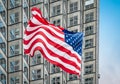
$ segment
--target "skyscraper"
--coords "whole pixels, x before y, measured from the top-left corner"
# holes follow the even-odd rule
[[[99,72],[99,20],[99,0],[0,0],[0,84],[52,84],[98,84]],[[24,32],[23,32],[27,25],[27,22],[31,15],[30,9],[34,6],[40,8],[45,18],[57,26],[59,25],[71,31],[76,32],[84,32],[83,50],[83,54],[82,56],[83,60],[81,77],[77,77],[76,75],[68,74],[60,69],[60,68],[56,66],[51,64],[44,59],[40,53],[41,52],[36,52],[34,57],[32,58],[24,54],[23,47],[22,39],[23,39]]]

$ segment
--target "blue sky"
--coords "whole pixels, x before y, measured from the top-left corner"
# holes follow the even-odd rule
[[[100,47],[99,49],[100,53],[99,57],[100,55],[100,62],[99,60],[100,66],[100,72],[101,76],[100,80],[100,84],[120,84],[120,0],[100,0]]]

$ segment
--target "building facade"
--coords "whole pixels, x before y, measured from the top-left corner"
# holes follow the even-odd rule
[[[99,0],[0,0],[0,84],[98,84],[99,82],[99,30]],[[84,32],[83,51],[82,57],[83,61],[82,66],[82,70],[81,77],[75,76],[77,75],[68,74],[63,71],[58,67],[48,62],[41,56],[40,52],[36,52],[34,57],[32,58],[24,54],[23,47],[22,38],[23,40],[23,32],[27,25],[27,22],[31,16],[30,10],[33,6],[40,8],[45,18],[57,26],[59,25],[71,31],[76,32]]]

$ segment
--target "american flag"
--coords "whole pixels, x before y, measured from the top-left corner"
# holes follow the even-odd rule
[[[28,25],[26,29],[25,29],[23,41],[24,47],[24,53],[31,56],[31,57],[34,56],[35,51],[40,51],[43,57],[47,59],[46,60],[50,61],[49,62],[58,66],[65,71],[71,74],[75,74],[80,75],[81,73],[81,62],[82,48],[82,44],[83,34],[79,32],[76,33],[68,31],[61,27],[55,26],[55,25],[50,23],[43,17],[41,12],[38,8],[34,7],[31,9],[32,15],[32,16],[28,23]]]

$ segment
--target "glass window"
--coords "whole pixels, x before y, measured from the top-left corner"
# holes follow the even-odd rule
[[[6,54],[6,44],[3,42],[1,42],[0,45],[1,50]]]
[[[86,78],[85,80],[85,84],[93,84],[93,77],[89,78]]]
[[[15,16],[16,15],[12,14],[10,16],[10,22],[11,24],[15,23]]]
[[[78,16],[73,16],[75,17],[70,17],[70,26],[73,26],[78,24]]]
[[[78,23],[78,16],[74,16],[74,25],[77,25]]]
[[[10,8],[14,8],[15,6],[15,1],[14,0],[10,0]]]
[[[85,48],[89,48],[93,47],[93,39],[87,39],[89,40],[85,40]]]
[[[20,69],[19,60],[15,60],[17,61],[11,61],[10,64],[10,72],[18,71]]]
[[[16,84],[14,82],[14,78],[12,77],[10,80],[10,84]]]
[[[0,27],[0,31],[3,36],[6,37],[6,33],[4,25],[3,27]],[[1,24],[0,23],[0,25],[1,25]]]
[[[59,77],[52,78],[52,82],[51,80],[52,84],[60,84],[60,77]]]
[[[93,72],[93,65],[89,65],[85,66],[85,74],[89,74]]]
[[[19,84],[19,78],[17,76],[15,79],[15,84]]]
[[[6,62],[5,58],[0,58],[0,64],[5,70],[6,68]]]
[[[37,4],[41,2],[41,0],[32,0],[32,5],[33,5]]]
[[[33,57],[32,58],[32,65],[39,64],[41,63],[41,54],[37,54]]]
[[[0,10],[0,16],[1,15],[3,20],[6,22],[6,14],[5,10],[1,10],[3,11]]]
[[[38,70],[32,70],[32,80],[36,80],[41,78],[41,69],[36,69]]]
[[[52,79],[52,84],[55,84],[55,78]]]
[[[29,59],[28,61],[28,55],[24,54],[24,58],[28,64]]]
[[[94,4],[89,4],[91,5],[85,5],[85,9],[87,10],[93,8],[94,6]]]
[[[28,23],[26,22],[24,22],[25,29],[27,27]]]
[[[55,73],[60,72],[60,68],[58,66],[54,65],[52,65],[52,73]]]
[[[49,70],[49,63],[46,59],[44,63],[46,69],[47,69],[48,72]]]
[[[0,81],[2,84],[6,84],[6,77],[4,73],[0,70]]]
[[[18,49],[19,49],[19,44],[15,45],[15,50]]]
[[[16,45],[11,45],[10,48],[10,56],[18,55],[19,53],[19,44],[14,44]]]
[[[94,0],[86,0],[85,3],[85,9],[89,9],[94,7]]]
[[[14,46],[10,46],[10,56],[13,56],[14,54],[14,50],[15,52]]]
[[[2,0],[3,4],[5,5],[7,0]]]
[[[24,15],[23,18],[24,27],[26,28],[28,24],[26,15]]]
[[[28,12],[29,10],[28,6],[26,7],[24,7],[24,11],[27,17],[29,16],[29,12]]]
[[[15,30],[15,34],[16,38],[19,38],[19,29],[17,27]]]
[[[15,15],[15,22],[18,22],[19,20],[19,12],[16,12]]]
[[[37,60],[37,64],[40,64],[41,62],[41,54],[37,54],[36,56]]]
[[[89,26],[85,28],[85,35],[89,35],[93,34],[93,26]]]
[[[32,70],[32,80],[35,80],[36,78],[36,71],[34,70]]]
[[[76,80],[77,79],[77,75],[71,74],[69,74],[69,80]]]
[[[28,69],[25,65],[24,67],[24,73],[27,78],[28,78]]]
[[[46,73],[44,77],[45,78],[44,81],[45,83],[43,84],[50,84],[49,81],[49,77]]]
[[[73,17],[71,17],[70,20],[70,26],[71,26],[75,23],[72,21],[74,21]]]
[[[71,3],[70,6],[70,12],[73,12],[78,10],[78,2],[73,2],[75,3]]]
[[[85,55],[85,61],[88,61],[93,59],[93,52],[86,52]]]
[[[94,13],[92,12],[85,15],[85,22],[90,22],[94,20]]]
[[[24,81],[24,84],[28,84],[27,81]]]
[[[11,40],[15,39],[15,34],[13,29],[11,29],[10,32],[10,38]]]
[[[13,77],[13,75],[10,79],[10,84],[19,84],[19,81],[20,83],[19,77]]]
[[[60,5],[56,5],[58,6],[54,6],[53,9],[52,16],[59,15],[60,13]]]
[[[54,20],[53,23],[54,25],[59,26],[60,26],[60,19],[56,20]]]
[[[10,24],[13,24],[19,22],[19,12],[17,12],[10,15]]]
[[[37,71],[37,78],[40,79],[41,77],[41,70],[39,68]]]
[[[12,8],[16,7],[20,5],[20,1],[22,0],[10,0],[10,8]]]

